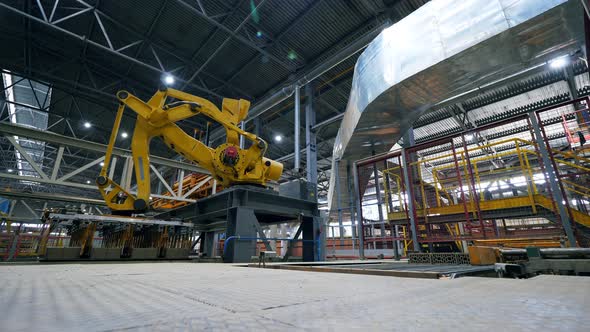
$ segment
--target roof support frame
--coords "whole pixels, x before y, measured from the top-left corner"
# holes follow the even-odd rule
[[[3,3],[0,3],[0,7],[8,10],[14,13],[27,18],[31,21],[36,22],[60,32],[72,38],[74,38],[82,42],[86,47],[90,45],[94,47],[108,52],[123,59],[139,65],[151,71],[163,74],[162,70],[140,60],[115,50],[89,39],[85,36],[81,36],[64,28],[57,26],[55,22],[47,22],[33,15],[27,13]],[[221,97],[216,93],[195,84],[190,84],[191,87],[210,94],[214,96]],[[91,10],[93,8],[87,8],[87,10]],[[100,14],[100,11],[96,10],[96,12]]]
[[[48,179],[48,176],[45,174],[40,165],[37,164],[23,147],[19,144],[14,136],[9,135],[5,135],[5,136],[8,140],[20,154],[30,165],[38,174],[40,177],[44,179]]]
[[[268,0],[260,0],[256,6],[242,21],[233,31],[229,32],[230,34],[202,64],[186,81],[184,84],[183,89],[190,83],[194,80],[197,75],[204,70],[204,69],[215,56],[232,40],[248,21],[253,14],[257,9],[262,7]]]
[[[235,33],[231,30],[222,24],[216,21],[210,17],[202,13],[195,7],[182,0],[176,0],[176,2],[190,10],[198,16],[206,20],[211,24],[218,27],[228,33],[232,35],[235,39],[265,55],[279,64],[289,71],[292,72],[294,68],[280,59],[266,51],[260,47],[251,42],[245,38]]]
[[[286,35],[291,31],[291,29],[304,19],[307,15],[320,5],[324,0],[316,0],[310,5],[295,19],[287,25],[287,28],[277,34],[268,46],[268,47],[272,47]],[[233,73],[227,80],[228,84],[232,82],[243,70],[251,65],[255,61],[260,58],[261,54],[259,53],[248,60],[246,64]]]

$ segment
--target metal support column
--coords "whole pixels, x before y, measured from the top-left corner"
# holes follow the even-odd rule
[[[299,173],[300,167],[300,87],[295,85],[295,89],[294,114],[294,170]]]
[[[336,183],[335,182],[336,191],[335,189],[336,201],[336,206],[338,214],[339,235],[340,239],[340,245],[343,246],[344,244],[344,239],[343,216],[341,199],[340,192],[341,194],[341,189],[339,172],[339,168],[340,160],[336,160],[335,163],[336,167],[334,169],[336,173],[334,174]]]
[[[245,137],[242,135],[240,135],[239,141],[239,145],[240,149],[244,149],[245,147]],[[239,125],[240,129],[244,130],[245,132],[246,125],[244,121],[241,121]]]
[[[207,146],[209,146],[210,141],[211,127],[211,123],[208,121],[207,120],[206,127],[206,131],[203,144],[204,143]]]
[[[260,137],[262,134],[262,122],[260,117],[256,117],[253,121],[254,126],[254,130],[253,132],[256,136]]]
[[[248,240],[240,240],[236,239],[223,246],[227,246],[227,251],[222,254],[224,254],[223,261],[228,262],[238,263],[250,262],[252,256],[256,256],[257,230],[254,223],[258,221],[252,209],[241,207],[232,207],[228,216],[226,234],[226,241],[231,237],[243,237]]]
[[[553,197],[557,206],[561,221],[571,247],[576,247],[576,241],[568,212],[564,204],[566,198],[564,196],[558,183],[557,174],[551,159],[550,160],[549,152],[547,147],[539,125],[539,121],[535,112],[530,112],[529,116],[535,135],[535,140],[537,144],[548,178]]]
[[[178,177],[177,196],[182,197],[183,195],[183,183],[184,177],[185,175],[184,170],[179,170]]]
[[[355,245],[355,241],[359,236],[360,233],[357,232],[357,227],[355,215],[355,206],[356,208],[355,202],[360,199],[355,192],[355,188],[354,181],[351,181],[351,178],[354,176],[351,170],[352,164],[351,166],[351,161],[347,161],[347,176],[348,180],[347,182],[349,193],[349,210],[351,217],[351,233],[353,250]]]
[[[373,163],[374,178],[377,202],[379,219],[380,223],[380,228],[383,250],[386,246],[386,242],[384,238],[385,236],[385,224],[382,207],[383,201],[382,201],[380,185],[379,184],[379,175],[377,165],[376,163]]]
[[[411,128],[403,135],[404,145],[405,145],[402,150],[402,158],[403,172],[405,187],[405,191],[407,199],[408,209],[408,215],[410,219],[412,238],[413,247],[414,251],[419,252],[421,251],[417,236],[417,225],[416,221],[414,201],[411,188],[412,185],[409,174],[411,170],[409,166],[411,162],[408,158],[407,154],[406,149],[414,144],[414,137],[413,128]]]
[[[391,191],[387,189],[390,188],[390,178],[388,172],[383,172],[384,176],[383,182],[384,180],[385,198],[385,204],[387,204],[387,211],[393,211],[393,206],[392,202]],[[399,254],[400,240],[393,240],[392,243],[393,247],[394,257],[396,260],[400,260],[400,252]],[[398,226],[390,223],[392,238],[398,237],[398,229],[397,231]],[[384,170],[389,169],[388,162],[387,160],[384,160]]]
[[[316,116],[313,103],[313,87],[312,82],[305,86],[305,95],[306,99],[305,110],[305,114],[306,152],[306,166],[307,182],[317,185],[318,172],[317,171],[317,161],[316,138],[316,132],[312,128],[316,123]]]
[[[355,161],[352,168],[353,184],[354,182],[353,192],[350,196],[355,196],[356,206],[357,211],[359,211],[359,219],[360,219],[361,214],[360,212],[362,208],[361,204],[360,193],[360,189],[358,175],[358,167]],[[364,248],[364,234],[362,221],[363,220],[358,220],[357,225],[358,229],[359,247],[359,259],[365,259]],[[355,216],[351,214],[351,221],[355,220]]]

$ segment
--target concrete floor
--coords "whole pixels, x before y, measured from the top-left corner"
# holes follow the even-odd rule
[[[337,330],[363,329],[367,331],[380,329],[395,330],[477,331],[486,330],[517,331],[589,331],[590,277],[542,276],[527,280],[500,279],[469,277],[450,280],[435,280],[246,268],[220,264],[174,263],[134,263],[124,264],[0,265],[0,331],[47,331],[174,330]]]

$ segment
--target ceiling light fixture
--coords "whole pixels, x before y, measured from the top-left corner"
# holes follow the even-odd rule
[[[12,173],[13,171],[13,169],[7,169],[8,174],[9,173]]]
[[[568,60],[567,56],[563,56],[554,59],[550,61],[549,62],[550,67],[554,69],[558,69],[563,67],[567,65],[568,64]]]
[[[168,74],[166,74],[164,78],[164,83],[168,85],[170,85],[174,83],[175,81],[174,77],[172,75]]]
[[[277,142],[281,142],[282,140],[282,136],[280,135],[276,135],[274,138],[275,141]]]
[[[86,129],[87,127],[87,129],[92,127],[92,124],[90,122],[86,121],[87,122],[83,122],[85,123],[83,124]]]
[[[121,135],[122,138],[127,138],[128,136],[127,132],[122,132]]]

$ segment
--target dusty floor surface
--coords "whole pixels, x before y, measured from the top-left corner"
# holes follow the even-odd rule
[[[590,277],[542,276],[527,280],[480,278],[473,277],[450,280],[434,280],[246,268],[220,264],[188,263],[136,263],[129,264],[0,265],[0,331],[65,331],[158,330],[325,330],[476,331],[589,331]]]

